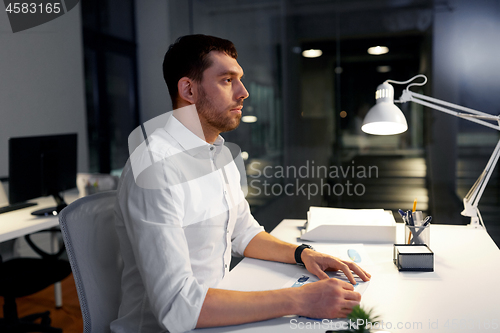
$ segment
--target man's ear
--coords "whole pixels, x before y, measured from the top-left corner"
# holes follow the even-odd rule
[[[187,77],[182,77],[178,82],[178,100],[179,104],[185,104],[186,102],[189,104],[195,104],[195,86],[192,80]]]

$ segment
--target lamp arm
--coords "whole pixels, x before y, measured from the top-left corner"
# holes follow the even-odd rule
[[[459,105],[444,101],[431,97],[425,95],[410,91],[408,89],[404,90],[407,91],[411,96],[437,104],[440,104],[447,107],[452,108],[473,114],[488,117],[495,119],[495,120],[499,118],[498,116],[494,116],[490,114],[480,111],[479,111]]]
[[[407,89],[404,90],[399,102],[413,102],[457,117],[471,121],[496,130],[500,132],[500,116],[496,116],[458,105],[420,94],[411,91]],[[486,186],[491,176],[500,157],[500,140],[499,140],[484,170],[466,195],[463,200],[464,204],[464,209],[462,215],[471,217],[471,225],[477,226],[481,216],[478,209],[478,205]],[[497,121],[496,125],[484,120]],[[481,224],[484,224],[481,217]],[[455,111],[459,110],[463,112]]]
[[[484,170],[476,182],[466,195],[464,199],[472,203],[472,207],[477,208],[479,201],[490,178],[494,170],[500,156],[500,140],[499,140]]]
[[[477,227],[479,220],[484,228],[485,227],[481,216],[478,208],[478,204],[481,198],[487,184],[494,170],[500,156],[500,140],[499,140],[485,168],[481,174],[467,194],[463,199],[464,209],[460,215],[471,217],[471,226]]]
[[[404,103],[405,102],[411,101],[416,103],[463,119],[480,124],[487,127],[500,131],[500,125],[495,125],[481,119],[495,120],[500,123],[500,116],[496,116],[454,104],[420,94],[408,90],[404,90],[402,95],[399,101]],[[451,110],[437,104],[445,105],[449,107],[464,111],[469,113],[463,113]]]

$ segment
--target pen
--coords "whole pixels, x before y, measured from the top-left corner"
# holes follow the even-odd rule
[[[431,219],[432,221],[432,216],[428,216],[424,219],[423,226],[426,227],[429,223],[430,225]]]
[[[414,223],[413,216],[412,212],[408,211],[406,215],[408,220],[409,225],[413,227],[414,225],[415,227]]]
[[[408,223],[406,218],[406,214],[403,210],[399,209],[398,211],[402,218],[404,223],[406,224]]]
[[[324,319],[315,318],[309,317],[300,316],[298,317],[303,318],[311,320],[318,321],[322,322]]]
[[[406,215],[408,220],[408,225],[412,227],[414,226],[413,216],[411,211],[407,211]],[[410,230],[408,238],[408,242],[406,243],[410,244],[412,233],[410,228]],[[416,206],[414,202],[414,207]]]

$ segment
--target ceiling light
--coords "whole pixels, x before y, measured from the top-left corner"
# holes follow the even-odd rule
[[[375,47],[370,47],[367,51],[369,54],[374,55],[380,55],[385,54],[389,52],[389,48],[385,46],[373,46]]]
[[[385,73],[390,72],[392,68],[390,67],[392,66],[385,65],[383,66],[377,66],[376,68],[377,72],[381,73]]]
[[[310,50],[305,50],[302,52],[302,56],[308,58],[314,58],[318,57],[322,55],[322,50],[316,49],[308,49]]]
[[[244,116],[240,119],[244,122],[247,123],[253,123],[257,121],[257,117],[252,115],[246,115],[248,116]]]

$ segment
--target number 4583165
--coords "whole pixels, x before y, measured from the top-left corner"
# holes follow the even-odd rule
[[[33,3],[9,3],[6,8],[6,12],[16,14],[21,13],[26,14],[30,13],[33,14],[38,13],[40,14],[45,13],[49,14],[53,13],[57,14],[61,12],[60,3],[48,3],[44,4],[40,3],[41,4]]]

